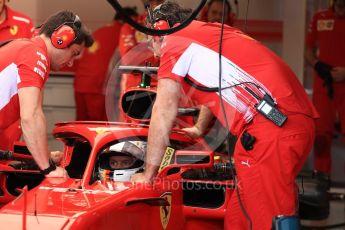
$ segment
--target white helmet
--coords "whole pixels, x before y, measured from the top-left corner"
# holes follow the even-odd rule
[[[139,171],[143,168],[144,163],[143,161],[146,150],[146,142],[142,141],[127,141],[125,142],[121,142],[111,146],[108,148],[102,151],[99,157],[99,163],[98,172],[100,180],[126,181],[129,181],[131,176]]]

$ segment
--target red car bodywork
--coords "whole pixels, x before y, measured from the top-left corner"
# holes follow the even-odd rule
[[[153,184],[131,184],[130,182],[102,181],[95,179],[97,161],[100,151],[111,144],[124,140],[139,139],[145,141],[148,134],[148,127],[144,125],[119,123],[85,122],[58,123],[53,132],[54,136],[64,142],[64,161],[62,162],[71,178],[41,178],[37,171],[31,170],[14,169],[9,165],[10,161],[4,161],[0,166],[2,173],[0,177],[2,194],[0,196],[0,202],[5,205],[0,209],[0,223],[8,229],[127,229],[213,229],[222,229],[226,205],[232,193],[232,181],[228,179],[222,179],[218,180],[211,176],[197,176],[201,174],[214,173],[214,153],[208,150],[203,141],[195,142],[179,130],[174,130],[170,136],[171,143],[175,143],[177,150],[167,165],[159,173]],[[36,181],[28,191],[22,190],[20,195],[14,194],[17,188],[8,189],[9,181],[19,181],[18,177],[26,183],[31,180]]]

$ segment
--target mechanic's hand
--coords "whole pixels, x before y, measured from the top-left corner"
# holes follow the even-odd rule
[[[57,166],[55,170],[46,175],[46,177],[60,177],[67,178],[69,177],[67,172],[64,168]]]
[[[201,135],[202,137],[203,132],[198,128],[196,126],[192,126],[194,127],[186,128],[181,129],[186,132],[188,136],[189,136],[195,139],[196,138],[200,137]]]
[[[55,164],[56,165],[60,165],[63,159],[64,153],[60,151],[53,151],[50,153],[50,157]]]
[[[141,173],[137,173],[132,175],[130,179],[131,182],[134,183],[152,183],[153,180],[145,174],[145,172]]]
[[[345,67],[334,67],[331,71],[332,77],[335,83],[336,82],[341,82],[345,80]]]

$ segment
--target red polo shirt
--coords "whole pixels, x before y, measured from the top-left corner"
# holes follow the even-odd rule
[[[78,60],[75,66],[75,91],[82,93],[102,93],[103,86],[110,60],[115,50],[118,46],[119,39],[119,35],[122,24],[118,22],[114,21],[113,23],[105,26],[98,29],[93,33],[94,41],[95,41],[93,45],[84,51],[82,58]]]
[[[315,47],[315,44],[318,43],[319,51],[319,59],[331,65],[336,66],[345,66],[345,60],[344,56],[345,50],[345,17],[337,17],[332,9],[328,9],[319,12],[315,14],[310,24],[307,37],[307,47],[311,48]]]
[[[27,16],[19,12],[17,12],[13,10],[7,6],[5,6],[6,13],[7,17],[5,21],[1,24],[0,25],[0,42],[3,41],[11,39],[22,38],[28,38],[32,37],[33,29],[33,24],[31,19]]]
[[[275,54],[264,46],[232,27],[225,26],[224,32],[222,60],[222,87],[228,87],[237,84],[241,85],[232,88],[223,90],[222,94],[227,113],[228,123],[233,134],[238,135],[244,125],[248,124],[258,113],[254,106],[259,101],[250,93],[249,89],[261,98],[265,92],[273,97],[282,111],[290,113],[304,114],[311,117],[317,117],[318,115],[297,78],[287,65],[280,60]],[[186,76],[198,84],[208,87],[218,87],[219,81],[218,67],[219,61],[219,52],[220,24],[194,21],[187,27],[164,38],[162,45],[158,78],[169,78],[181,82],[186,95],[190,96],[196,103],[206,105],[220,121],[224,122],[222,111],[220,106],[218,93],[212,92],[203,92],[192,87],[182,80]]]
[[[319,54],[318,57],[321,61],[325,62],[335,67],[338,66],[345,67],[345,60],[344,56],[345,52],[345,16],[340,17],[336,16],[333,9],[331,7],[330,9],[321,11],[314,14],[313,18],[309,26],[306,42],[307,47],[311,48],[318,47]],[[318,77],[314,77],[314,91],[317,92],[319,91],[324,92],[324,83],[322,79]],[[333,86],[336,92],[339,93],[345,94],[345,82],[334,82]]]
[[[35,87],[42,89],[44,84],[48,78],[50,66],[49,58],[47,52],[47,48],[43,40],[38,37],[31,39],[22,39],[10,42],[10,43],[0,48],[1,57],[0,58],[0,136],[2,137],[0,140],[0,147],[4,149],[10,148],[13,141],[13,134],[15,127],[13,127],[20,117],[20,108],[18,94],[18,89],[26,87]]]
[[[149,64],[152,66],[157,66],[159,61],[157,58],[154,58],[152,50],[149,47],[150,36],[138,31],[128,24],[125,24],[121,29],[119,45],[119,49],[121,57],[121,65],[137,65],[141,66]],[[141,74],[122,74],[121,87],[123,91],[128,89],[132,87],[137,87],[141,80]],[[135,20],[140,24],[145,25],[146,21],[146,14],[143,14],[136,17]],[[155,85],[155,80],[153,80],[152,85]]]

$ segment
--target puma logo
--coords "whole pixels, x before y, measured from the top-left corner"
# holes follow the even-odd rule
[[[245,161],[241,161],[241,164],[244,165],[248,166],[250,168],[251,167],[249,163],[249,160]]]

